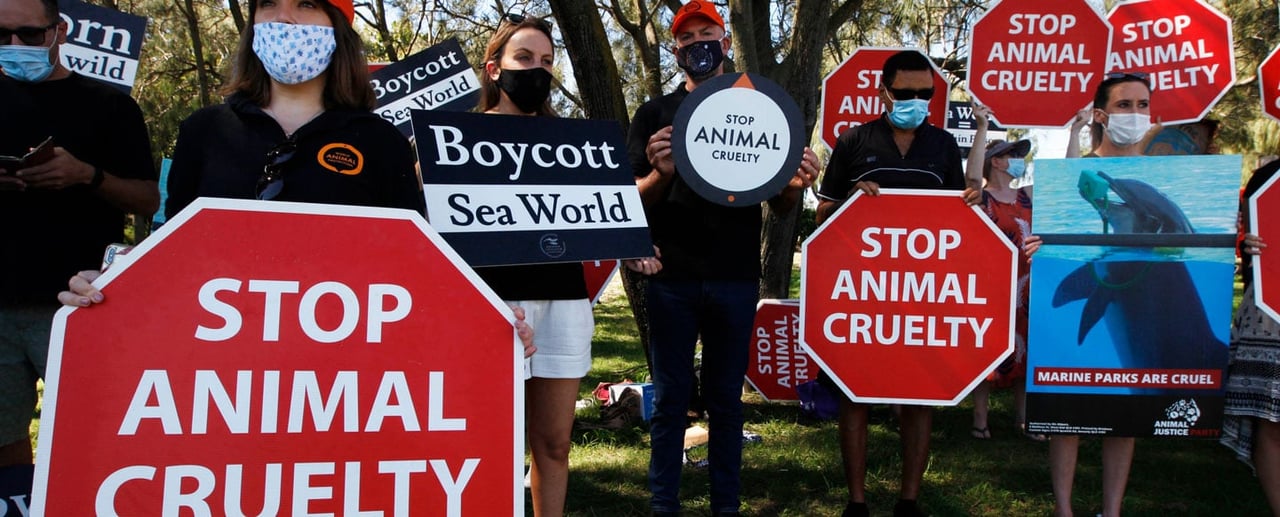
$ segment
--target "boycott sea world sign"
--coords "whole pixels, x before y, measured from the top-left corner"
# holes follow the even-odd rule
[[[423,178],[428,217],[431,224],[472,267],[632,258],[654,256],[644,211],[625,153],[626,145],[617,122],[559,118],[412,110],[412,121]]]
[[[147,24],[146,18],[125,13],[75,0],[60,0],[58,4],[61,20],[67,23],[66,42],[59,49],[61,63],[72,71],[113,85],[129,94],[134,84]]]
[[[1092,101],[1093,89],[1100,80],[1107,60],[1111,29],[1101,14],[1084,0],[1039,1],[1035,2],[1005,0],[991,8],[973,26],[966,86],[977,102],[992,108],[994,117],[1003,125],[1013,127],[1062,127]]]
[[[162,515],[515,515],[523,510],[523,357],[510,310],[414,211],[377,208],[200,198],[124,257],[95,282],[107,299],[90,308],[63,307],[53,321],[31,515],[157,516]]]
[[[457,40],[450,38],[434,46],[396,62],[383,66],[372,72],[371,79],[377,102],[374,112],[396,126],[407,137],[412,135],[410,109],[429,110],[466,111],[475,106],[479,91],[476,76]]]
[[[703,198],[725,206],[748,206],[758,204],[780,193],[794,175],[802,158],[805,138],[802,118],[798,106],[780,86],[764,77],[749,73],[735,73],[718,76],[699,85],[681,104],[674,118],[671,143],[677,171],[685,182]]]

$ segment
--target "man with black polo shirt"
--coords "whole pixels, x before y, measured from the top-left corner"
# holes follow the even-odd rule
[[[59,46],[65,42],[68,24],[60,19],[56,0],[0,0],[0,126],[0,155],[20,156],[52,136],[52,158],[9,171],[0,165],[0,220],[4,220],[4,253],[0,253],[0,466],[32,463],[28,431],[36,399],[36,380],[43,377],[52,317],[58,307],[57,294],[77,271],[98,268],[106,245],[123,240],[124,213],[151,215],[158,208],[159,196],[149,139],[140,109],[132,99],[119,90],[71,72],[59,62]]]
[[[739,503],[743,416],[741,394],[757,297],[760,266],[761,207],[725,207],[702,198],[676,173],[671,148],[672,122],[677,110],[689,92],[705,81],[722,74],[723,57],[730,47],[723,20],[712,3],[694,0],[676,12],[672,25],[677,61],[687,76],[679,90],[646,103],[635,112],[628,136],[629,155],[654,242],[660,251],[663,269],[649,280],[647,292],[653,379],[655,388],[654,411],[651,421],[651,455],[649,477],[653,515],[676,515],[680,511],[679,492],[683,442],[692,385],[695,346],[701,335],[702,351],[701,387],[709,424],[709,468],[712,515],[738,515]],[[817,157],[806,147],[800,168],[784,191],[768,201],[779,214],[790,211],[817,175]]]
[[[818,225],[822,223],[857,191],[875,197],[881,188],[962,189],[966,187],[958,145],[949,133],[926,123],[929,98],[947,93],[934,91],[932,67],[926,57],[916,51],[904,51],[887,58],[882,70],[880,95],[888,111],[876,120],[846,131],[838,139],[819,190]],[[916,502],[927,463],[932,410],[929,406],[902,406],[900,415],[903,463],[900,498],[894,510],[894,516],[924,515]],[[869,406],[842,399],[839,416],[840,442],[849,492],[849,501],[843,516],[865,516],[869,514],[865,496],[867,430]],[[829,379],[823,379],[833,388]]]

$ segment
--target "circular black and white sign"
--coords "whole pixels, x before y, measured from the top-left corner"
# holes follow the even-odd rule
[[[692,189],[706,199],[725,206],[749,206],[765,201],[781,192],[799,167],[803,154],[804,142],[803,119],[798,106],[782,87],[762,76],[750,72],[720,75],[697,86],[680,105],[673,122],[672,147],[677,171]]]

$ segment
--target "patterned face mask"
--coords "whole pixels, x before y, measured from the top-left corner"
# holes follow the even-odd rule
[[[275,22],[254,24],[253,49],[269,75],[278,82],[285,84],[297,84],[313,79],[323,73],[329,65],[337,44],[333,27],[294,24]]]

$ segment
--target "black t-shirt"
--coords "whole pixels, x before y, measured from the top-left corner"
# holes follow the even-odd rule
[[[760,275],[760,247],[762,212],[760,206],[728,207],[706,200],[691,189],[677,173],[658,202],[645,206],[652,239],[661,252],[663,268],[657,277],[675,279],[757,281]],[[633,172],[637,178],[646,176],[653,170],[645,151],[649,139],[654,133],[671,124],[680,104],[689,93],[682,84],[676,91],[645,103],[635,113],[628,134],[628,153]]]
[[[324,112],[298,129],[292,137],[295,145],[293,156],[282,165],[284,187],[275,200],[409,209],[425,214],[425,202],[414,166],[414,158],[407,140],[392,124],[365,110],[332,109]],[[277,122],[244,96],[236,94],[221,105],[199,109],[181,124],[167,185],[168,195],[165,210],[167,217],[172,217],[198,197],[255,199],[257,183],[268,161],[267,153],[286,141],[287,136]]]
[[[914,139],[905,156],[901,154],[893,138],[893,129],[883,117],[851,129],[840,135],[832,154],[819,190],[819,196],[825,200],[844,201],[858,181],[875,181],[881,188],[964,189],[965,181],[958,145],[949,133],[926,123],[916,129]]]
[[[118,89],[74,73],[68,78],[27,84],[0,76],[0,154],[19,156],[51,135],[56,146],[63,147],[77,158],[115,176],[128,179],[157,180],[148,134],[141,111],[135,101]],[[79,270],[99,268],[106,245],[123,240],[124,212],[103,199],[85,184],[56,190],[32,189],[22,192],[0,192],[0,218],[5,221],[3,233],[5,248],[0,256],[0,304],[56,303],[55,295],[66,287],[67,279]]]

